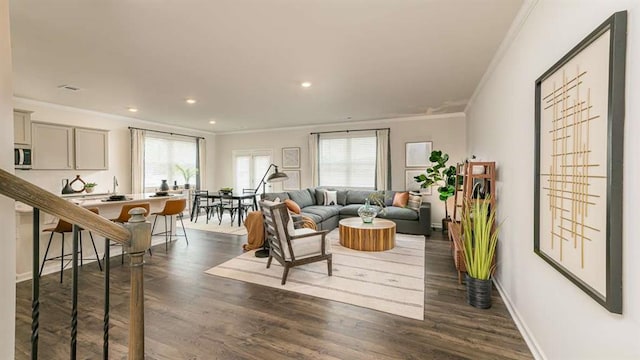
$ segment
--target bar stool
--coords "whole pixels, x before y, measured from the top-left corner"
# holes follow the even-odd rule
[[[114,219],[110,219],[111,221],[124,224],[129,220],[131,216],[129,213],[130,210],[134,208],[144,208],[146,212],[145,211],[145,216],[149,214],[150,210],[150,203],[146,202],[145,203],[127,204],[123,205],[121,209],[120,213],[118,217]],[[121,255],[121,264],[125,263],[124,262],[124,246]],[[111,243],[110,246],[122,246],[121,244],[117,243]],[[150,247],[149,249],[150,255],[152,255]]]
[[[168,243],[171,239],[171,234],[173,231],[173,227],[175,223],[172,216],[176,216],[181,222],[185,239],[188,246],[188,240],[186,232],[183,221],[183,212],[186,207],[186,199],[182,198],[183,199],[167,200],[165,203],[163,210],[159,212],[153,213],[150,215],[156,215],[153,226],[151,231],[152,235],[165,235],[165,248],[168,252]],[[165,224],[165,231],[158,233],[153,234],[157,220],[159,216],[163,216]],[[169,229],[167,229],[167,216],[170,220],[170,225]]]
[[[41,277],[46,261],[54,260],[59,258],[61,263],[60,267],[60,283],[63,283],[63,271],[66,266],[64,263],[65,256],[73,255],[72,253],[68,254],[64,254],[65,233],[73,233],[73,225],[61,219],[59,219],[55,228],[44,229],[43,232],[51,232],[47,246],[39,272],[39,276]],[[61,240],[61,255],[50,258],[47,257],[53,237],[56,232],[62,235]],[[83,261],[82,238],[82,228],[80,228],[78,240],[79,244],[80,262],[82,267]],[[92,234],[89,230],[89,233],[100,271],[102,271],[102,267]],[[98,208],[89,208],[88,210],[93,212],[99,214]],[[68,265],[71,260],[69,260]]]

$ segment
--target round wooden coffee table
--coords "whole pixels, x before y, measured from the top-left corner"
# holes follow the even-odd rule
[[[383,219],[374,219],[373,223],[365,223],[358,217],[353,217],[340,220],[339,224],[340,244],[345,247],[356,250],[367,251],[383,251],[393,249],[395,245],[396,224],[392,221]]]

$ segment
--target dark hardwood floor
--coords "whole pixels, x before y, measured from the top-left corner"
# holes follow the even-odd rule
[[[532,359],[531,354],[509,315],[501,299],[494,290],[493,308],[479,311],[465,303],[465,285],[458,285],[447,240],[438,231],[426,242],[425,293],[425,321],[418,321],[368,309],[276,289],[208,275],[204,271],[240,254],[243,237],[212,234],[196,230],[188,230],[190,245],[186,245],[183,238],[170,244],[168,254],[164,250],[164,244],[155,247],[145,266],[146,320],[146,355],[148,359]],[[40,359],[69,359],[70,310],[71,306],[71,273],[67,269],[63,285],[56,273],[41,278]],[[96,263],[91,263],[80,269],[78,359],[100,359],[102,355],[102,334],[103,280]],[[126,359],[129,272],[127,266],[120,265],[120,257],[113,257],[111,264],[111,298],[110,359]],[[17,284],[16,337],[16,359],[29,359],[31,301],[31,282],[27,281]]]

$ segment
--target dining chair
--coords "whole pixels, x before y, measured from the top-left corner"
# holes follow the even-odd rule
[[[209,198],[209,191],[205,190],[195,190],[194,193],[194,202],[191,217],[191,221],[195,223],[199,217],[200,211],[204,209],[206,214],[206,223],[207,223],[215,211],[217,214],[217,209],[220,205],[220,200],[214,199]]]
[[[249,198],[251,199],[243,199],[240,204],[241,209],[240,214],[242,217],[241,221],[242,219],[243,223],[245,219],[249,210],[256,211],[254,198]],[[252,194],[256,195],[256,193],[255,189],[250,189],[247,188],[243,189],[243,194]]]
[[[220,200],[220,204],[217,209],[218,211],[218,215],[219,225],[221,224],[223,215],[225,211],[229,212],[231,219],[231,225],[233,225],[236,213],[240,210],[239,209],[236,202],[231,195],[225,194],[219,191]]]

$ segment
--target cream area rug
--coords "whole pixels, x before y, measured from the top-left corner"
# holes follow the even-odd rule
[[[202,215],[198,217],[197,222],[191,222],[188,217],[185,217],[184,222],[185,228],[201,230],[236,235],[246,235],[247,231],[244,225],[237,226],[237,217],[232,224],[229,214],[225,213],[222,218],[222,222],[218,226],[218,219],[215,215],[210,219],[208,225],[206,219],[206,215]],[[179,221],[177,226],[180,226]]]
[[[286,284],[282,287],[281,282],[283,267],[274,259],[270,269],[266,269],[267,258],[256,258],[253,250],[206,271],[207,274],[219,276],[305,294],[317,297],[341,302],[420,320],[424,320],[424,236],[396,234],[396,248],[382,252],[365,252],[348,249],[339,245],[338,230],[336,229],[328,234],[331,240],[333,257],[333,277],[327,275],[327,262],[323,261],[295,267],[290,270]]]

